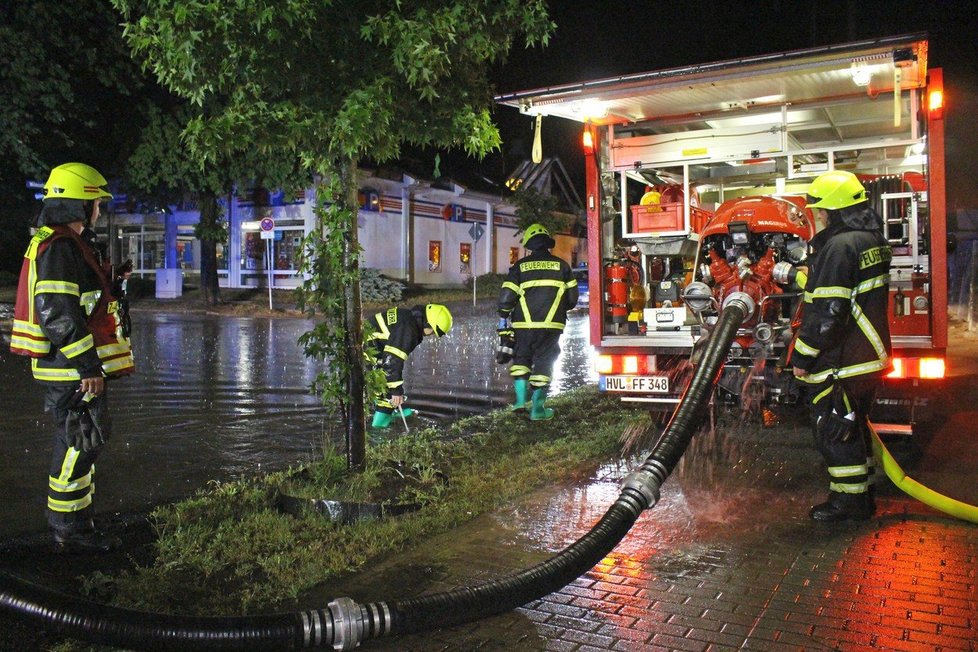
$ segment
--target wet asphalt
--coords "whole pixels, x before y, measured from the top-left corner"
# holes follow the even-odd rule
[[[647,512],[604,560],[571,584],[520,608],[463,625],[363,643],[363,650],[822,650],[975,650],[978,639],[978,526],[950,518],[906,496],[884,477],[876,485],[878,513],[868,521],[829,525],[810,522],[807,509],[824,498],[828,483],[806,426],[803,410],[785,407],[773,419],[731,408],[717,408],[713,421],[698,434],[663,489],[660,502]],[[597,461],[593,473],[569,483],[548,487],[443,535],[420,543],[343,581],[322,586],[302,597],[302,607],[323,607],[332,597],[347,596],[359,601],[395,600],[492,581],[547,559],[585,534],[618,496],[621,479],[642,460],[639,456]],[[921,427],[914,438],[887,441],[894,455],[912,477],[959,500],[978,505],[978,440],[975,365],[953,365],[969,371],[949,384],[949,409]],[[444,378],[435,361],[420,365],[414,395],[427,395],[422,378]],[[489,383],[504,403],[509,383],[503,375]]]

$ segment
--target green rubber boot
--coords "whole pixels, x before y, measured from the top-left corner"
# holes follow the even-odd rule
[[[548,391],[547,387],[541,387],[534,390],[532,396],[532,405],[530,413],[530,419],[534,421],[543,420],[549,420],[553,418],[554,414],[553,410],[544,406]]]
[[[385,429],[389,427],[392,421],[393,417],[391,413],[385,413],[380,411],[376,411],[373,416],[371,427],[377,429]]]
[[[515,403],[509,408],[513,411],[521,410],[526,408],[528,388],[528,381],[524,378],[514,379]]]

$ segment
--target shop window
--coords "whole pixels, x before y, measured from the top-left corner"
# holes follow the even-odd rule
[[[361,210],[373,212],[379,212],[381,209],[381,204],[379,192],[371,188],[363,188],[358,193],[358,202]]]
[[[459,249],[460,273],[465,274],[471,274],[471,252],[472,248],[471,243],[460,243]]]
[[[243,234],[242,261],[241,269],[248,270],[255,270],[264,269],[265,245],[266,241],[262,240],[259,232],[246,232]]]
[[[428,252],[428,272],[442,272],[441,266],[442,241],[429,241]]]
[[[302,232],[294,230],[283,230],[276,234],[281,236],[274,241],[275,265],[276,270],[294,271],[298,269],[299,263],[299,259],[301,252]]]

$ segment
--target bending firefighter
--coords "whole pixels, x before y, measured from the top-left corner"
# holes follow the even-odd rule
[[[531,420],[545,420],[553,418],[553,410],[545,407],[554,364],[560,352],[559,339],[565,324],[567,311],[576,305],[578,297],[577,282],[568,263],[549,252],[556,245],[549,232],[541,224],[532,224],[524,232],[522,243],[531,253],[518,261],[510,268],[507,280],[503,283],[498,303],[500,346],[497,362],[503,363],[510,362],[506,348],[512,347],[510,374],[513,379],[516,399],[512,409],[521,409],[526,407],[529,392],[532,387],[530,415]]]
[[[48,485],[47,514],[57,550],[104,553],[121,543],[117,538],[100,533],[93,524],[92,511],[94,464],[110,431],[105,379],[133,374],[134,363],[119,297],[112,292],[115,280],[111,264],[102,261],[92,229],[99,216],[101,199],[110,199],[103,176],[91,167],[80,163],[69,163],[53,168],[44,187],[44,201],[35,232],[25,255],[19,281],[11,343],[12,352],[31,357],[32,377],[44,387],[44,410],[52,416],[53,446]]]
[[[789,361],[796,379],[807,384],[816,445],[825,459],[830,479],[828,500],[812,508],[810,518],[820,521],[862,520],[871,517],[876,510],[869,483],[872,470],[870,439],[867,418],[883,376],[890,366],[891,346],[888,325],[888,288],[891,251],[882,232],[882,220],[869,205],[866,192],[859,180],[850,172],[834,171],[819,176],[808,189],[808,207],[814,211],[816,234],[810,243],[814,251],[804,295],[802,318]]]
[[[395,410],[401,410],[405,417],[415,414],[413,409],[404,408],[403,373],[404,364],[410,354],[421,342],[425,336],[435,335],[440,338],[451,330],[454,319],[446,306],[438,304],[428,304],[407,309],[394,307],[374,315],[372,323],[376,330],[367,337],[366,348],[371,360],[385,372],[387,393],[376,402],[376,410],[373,416],[372,427],[382,429],[389,427]]]

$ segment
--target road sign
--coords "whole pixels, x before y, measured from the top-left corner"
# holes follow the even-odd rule
[[[480,223],[473,223],[468,232],[473,241],[479,241],[484,234],[485,229]]]
[[[259,226],[261,233],[261,239],[266,240],[273,240],[275,235],[274,228],[274,220],[270,217],[265,217],[260,220]]]

